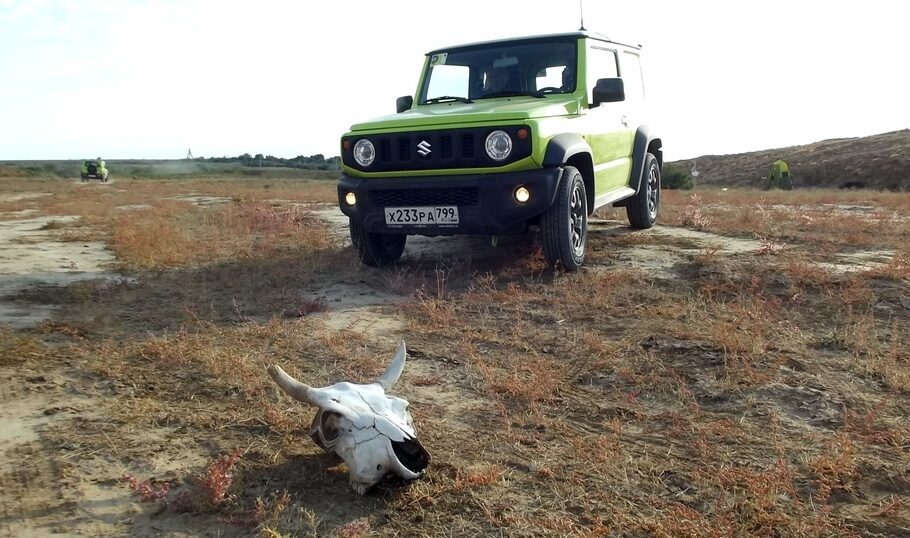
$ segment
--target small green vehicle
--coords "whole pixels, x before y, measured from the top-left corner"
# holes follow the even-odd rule
[[[99,179],[103,182],[108,182],[108,170],[105,165],[105,161],[100,158],[93,160],[83,160],[81,168],[81,181],[85,182],[91,179]]]
[[[428,53],[415,95],[398,98],[396,114],[353,125],[341,139],[342,175],[338,184],[339,207],[349,218],[351,239],[364,264],[380,267],[399,260],[409,234],[431,236],[465,234],[497,236],[539,231],[547,263],[573,272],[583,264],[586,253],[588,218],[596,209],[609,205],[625,208],[632,228],[651,228],[659,214],[663,142],[648,125],[641,65],[641,47],[615,42],[599,34],[583,31],[445,47]]]

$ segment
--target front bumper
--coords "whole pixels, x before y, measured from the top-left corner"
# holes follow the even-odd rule
[[[356,178],[343,174],[338,185],[338,197],[341,210],[353,220],[361,222],[366,231],[376,233],[394,233],[416,235],[456,235],[460,234],[505,235],[525,232],[528,221],[542,214],[553,204],[563,168],[546,168],[522,172],[373,179]],[[457,225],[440,226],[436,225],[387,225],[384,211],[386,207],[451,206],[458,206],[459,221]],[[532,197],[525,203],[517,203],[513,196],[515,189],[523,184],[530,192]],[[357,201],[353,207],[346,203],[345,195],[353,191]]]

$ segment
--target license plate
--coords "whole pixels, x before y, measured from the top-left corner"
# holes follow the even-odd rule
[[[384,209],[385,219],[387,225],[392,226],[402,226],[406,225],[421,226],[435,225],[438,226],[457,225],[459,221],[458,209],[457,206],[427,206],[425,207],[388,207]]]

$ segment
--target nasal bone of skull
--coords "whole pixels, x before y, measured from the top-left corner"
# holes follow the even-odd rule
[[[363,484],[373,485],[389,472],[393,471],[387,447],[388,438],[380,435],[359,443],[354,446],[348,457],[344,458],[351,471],[351,481]]]

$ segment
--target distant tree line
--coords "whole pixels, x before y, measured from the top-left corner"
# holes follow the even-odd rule
[[[197,162],[230,163],[238,162],[244,166],[255,167],[273,167],[296,168],[315,170],[326,170],[335,171],[340,170],[342,159],[338,156],[327,158],[321,154],[317,154],[310,156],[299,155],[291,159],[260,154],[252,155],[247,153],[234,157],[212,157],[208,158],[200,157],[193,160]]]

